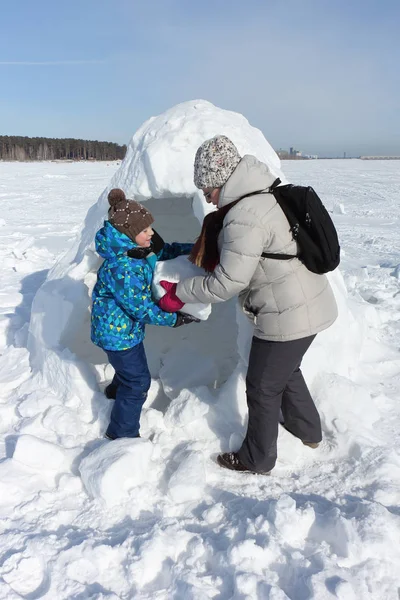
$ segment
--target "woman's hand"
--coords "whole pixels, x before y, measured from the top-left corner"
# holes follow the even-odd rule
[[[164,280],[160,280],[160,285],[165,289],[167,293],[160,299],[158,304],[163,311],[170,312],[177,312],[181,310],[184,305],[184,303],[177,297],[176,293],[177,283],[169,282]]]

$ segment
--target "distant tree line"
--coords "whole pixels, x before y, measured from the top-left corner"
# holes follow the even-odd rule
[[[79,139],[68,139],[47,138],[37,137],[33,138],[18,136],[0,136],[0,160],[12,161],[57,160],[64,160],[68,159],[73,160],[114,160],[123,159],[127,149],[126,145],[121,146],[115,143],[109,142],[90,141]]]

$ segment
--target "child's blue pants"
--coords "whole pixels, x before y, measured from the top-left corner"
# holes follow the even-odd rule
[[[133,437],[137,437],[139,434],[141,409],[146,399],[151,382],[151,378],[144,349],[142,342],[132,348],[120,351],[106,351],[108,356],[109,361],[115,371],[115,375],[112,383],[117,386],[116,399],[111,413],[110,422],[106,433],[110,438]]]

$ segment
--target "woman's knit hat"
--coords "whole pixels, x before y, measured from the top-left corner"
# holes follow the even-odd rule
[[[109,222],[119,231],[130,237],[134,242],[136,236],[142,231],[151,225],[154,221],[152,214],[141,204],[133,200],[126,199],[125,193],[120,188],[115,188],[110,191],[108,195],[108,199],[110,206],[108,213]]]
[[[218,188],[223,186],[235,170],[241,159],[236,147],[230,139],[223,135],[218,135],[206,141],[197,149],[194,165],[194,183],[196,187],[200,189],[209,188]]]

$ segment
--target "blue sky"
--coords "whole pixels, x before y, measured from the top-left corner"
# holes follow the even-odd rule
[[[243,113],[253,125],[259,127],[275,148],[294,146],[304,151],[323,155],[400,154],[400,1],[396,0],[203,0],[73,0],[64,3],[47,0],[2,0],[1,5],[0,34],[0,134],[97,139],[126,143],[143,121],[182,101],[204,98],[221,107]]]

